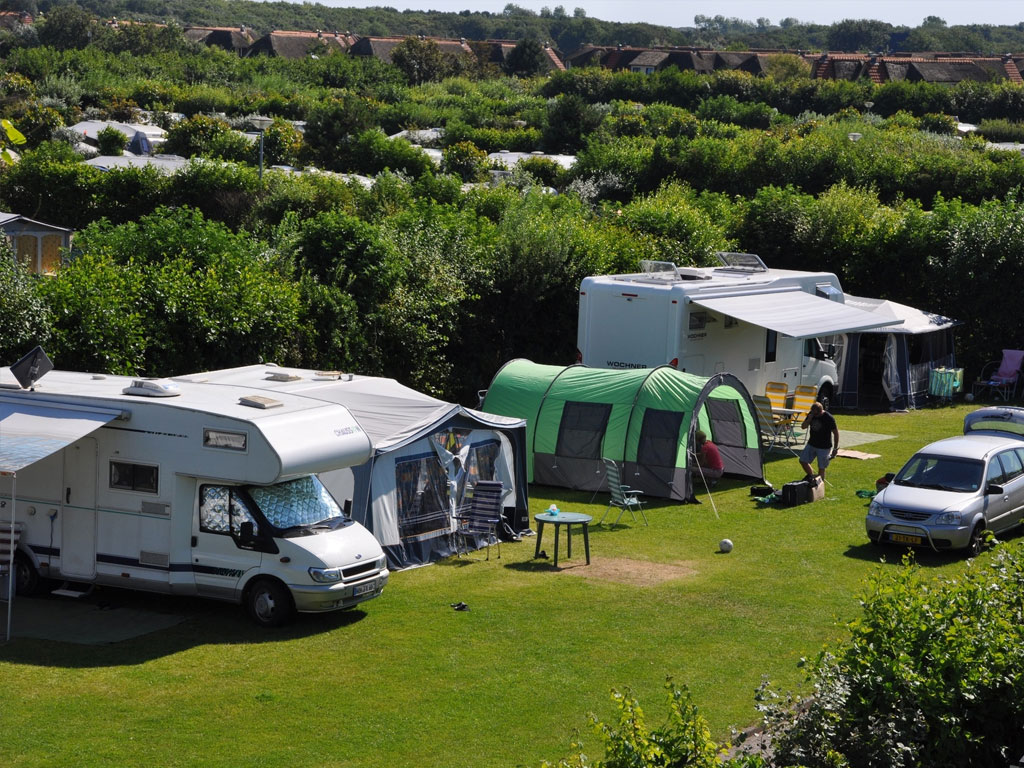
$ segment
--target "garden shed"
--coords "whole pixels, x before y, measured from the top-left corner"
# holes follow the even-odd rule
[[[623,466],[623,482],[650,495],[684,501],[692,495],[688,451],[699,428],[720,448],[726,474],[756,481],[764,479],[756,410],[744,385],[734,375],[722,372],[709,378],[688,374],[666,365],[650,369],[611,370],[575,365],[564,367],[538,364],[520,359],[508,362],[496,373],[481,406],[488,412],[526,419],[530,481],[581,490],[601,490],[606,488],[603,458],[615,459]]]

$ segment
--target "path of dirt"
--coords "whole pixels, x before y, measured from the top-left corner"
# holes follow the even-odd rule
[[[566,573],[580,576],[586,578],[644,587],[654,586],[669,581],[687,578],[695,574],[696,570],[690,563],[682,562],[667,564],[623,558],[596,558],[588,565],[583,562],[571,562],[559,569]]]

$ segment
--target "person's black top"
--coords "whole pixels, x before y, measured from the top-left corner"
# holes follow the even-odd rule
[[[811,446],[821,449],[827,449],[832,447],[832,438],[833,430],[837,429],[837,425],[833,416],[827,411],[818,416],[812,416],[809,425],[809,432],[808,441]]]

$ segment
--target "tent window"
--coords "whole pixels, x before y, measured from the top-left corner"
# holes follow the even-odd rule
[[[595,403],[566,402],[563,409],[556,448],[556,455],[580,458],[601,458],[603,439],[612,408],[611,404]]]
[[[683,417],[683,412],[647,409],[644,414],[637,450],[637,463],[644,465],[666,467],[675,467],[679,438]]]
[[[770,329],[766,329],[765,363],[775,362],[777,358],[777,353],[778,333],[775,331]]]
[[[744,424],[739,402],[734,400],[720,400],[709,398],[704,402],[710,416],[712,433],[711,438],[718,446],[746,446]]]

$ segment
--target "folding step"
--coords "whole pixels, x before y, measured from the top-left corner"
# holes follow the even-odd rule
[[[69,582],[65,582],[58,588],[51,591],[51,594],[71,598],[80,598],[89,595],[93,590],[94,586],[91,584],[81,584]]]

